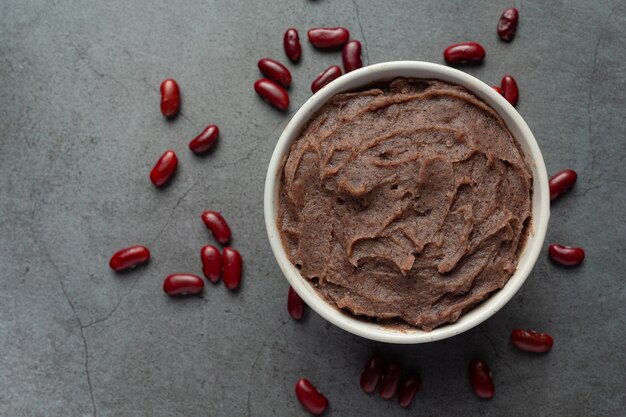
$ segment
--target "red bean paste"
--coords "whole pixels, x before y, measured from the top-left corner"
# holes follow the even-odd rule
[[[502,119],[490,106],[462,87],[437,80],[396,79],[361,91],[336,95],[311,119],[292,146],[284,165],[280,187],[278,224],[284,247],[290,260],[329,303],[354,315],[391,325],[403,323],[428,331],[440,325],[456,321],[461,315],[504,286],[514,272],[528,233],[531,216],[532,174],[520,148]]]

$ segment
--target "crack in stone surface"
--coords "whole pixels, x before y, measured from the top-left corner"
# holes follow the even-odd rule
[[[215,165],[216,169],[232,166],[241,162],[249,160],[252,156],[264,142],[258,140],[251,150],[247,152],[244,156],[233,161],[227,163],[223,165]],[[274,126],[268,136],[273,136],[277,129],[285,122],[285,118],[276,123]],[[285,114],[285,117],[288,118],[295,113],[295,110]]]
[[[173,207],[171,208],[168,216],[160,230],[157,233],[150,243],[150,246],[154,246],[160,237],[167,227],[176,210],[182,202],[188,195],[199,183],[194,181],[193,183],[178,199]]]
[[[134,277],[133,281],[128,291],[121,296],[119,298],[116,304],[110,312],[104,316],[89,323],[83,326],[84,329],[104,322],[110,318],[120,306],[125,298],[132,293],[139,279],[143,274]],[[163,226],[149,244],[150,247],[154,246],[168,225],[175,211],[181,203],[187,196],[199,183],[194,182],[181,196],[170,210],[170,212]]]
[[[185,120],[195,128],[193,129],[199,129],[197,125],[187,116],[181,111],[179,111],[179,117],[180,117]]]
[[[109,74],[104,73],[98,70],[92,65],[91,60],[87,51],[82,48],[73,41],[70,36],[66,34],[66,38],[71,46],[75,51],[77,55],[78,59],[86,65],[88,69],[101,78],[109,78],[117,84],[126,90],[128,89],[123,83],[113,76]]]
[[[495,355],[499,360],[500,356],[497,349],[495,344],[493,340],[486,330],[483,329],[483,327],[479,327],[479,328],[481,332],[487,340],[491,347]]]
[[[352,0],[353,5],[355,10],[356,18],[357,16],[357,21],[360,31],[362,39],[362,43],[364,47],[365,51],[365,56],[367,61],[366,65],[370,65],[371,64],[368,51],[369,49],[367,45],[367,41],[364,33],[360,16],[360,11],[357,3],[356,0]]]
[[[250,404],[251,394],[254,372],[257,364],[262,352],[267,346],[270,340],[289,322],[285,321],[268,335],[263,342],[261,346],[257,352],[254,360],[251,366],[247,392],[247,416],[251,417],[251,409]]]
[[[33,237],[34,242],[51,265],[56,273],[56,277],[62,292],[79,326],[79,333],[83,342],[84,354],[84,365],[86,377],[92,409],[92,413],[94,417],[97,417],[97,411],[89,366],[89,354],[88,343],[84,331],[85,326],[83,326],[81,319],[77,312],[74,304],[69,295],[61,278],[61,272],[56,263],[52,258],[46,246],[38,237],[33,225],[37,204],[37,200],[35,200],[29,224],[29,228]]]
[[[587,192],[595,188],[592,185],[594,178],[594,174],[596,162],[596,153],[594,149],[594,142],[592,132],[592,121],[591,110],[593,98],[593,94],[594,78],[597,66],[597,58],[599,47],[604,36],[605,31],[610,19],[614,12],[615,5],[612,5],[611,9],[604,22],[594,49],[592,69],[590,73],[589,83],[589,90],[587,106],[588,120],[588,140],[590,145],[591,157],[591,165]]]

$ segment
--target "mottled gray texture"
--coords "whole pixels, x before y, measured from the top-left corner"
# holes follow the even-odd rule
[[[311,379],[331,400],[328,416],[380,415],[467,416],[618,416],[626,407],[625,255],[626,53],[626,2],[619,0],[512,1],[520,8],[521,22],[517,38],[510,44],[500,43],[495,34],[496,19],[509,2],[328,0],[144,2],[32,0],[3,2],[0,17],[0,262],[3,268],[0,295],[0,416],[275,416],[305,415],[293,395],[294,382],[303,375]],[[302,324],[291,321],[285,307],[287,285],[271,255],[263,224],[262,195],[265,171],[274,145],[288,118],[258,100],[252,88],[258,59],[267,55],[283,60],[282,35],[288,24],[300,28],[304,60],[293,68],[291,113],[310,96],[309,83],[325,66],[340,62],[340,54],[314,52],[305,41],[306,27],[345,24],[364,43],[365,63],[409,58],[441,62],[441,50],[453,41],[480,40],[489,52],[485,65],[466,70],[493,85],[507,72],[515,76],[522,90],[518,109],[537,136],[550,172],[570,166],[580,174],[576,189],[553,205],[547,240],[584,245],[588,256],[581,268],[565,269],[552,265],[543,253],[525,286],[506,308],[478,328],[449,340],[421,346],[392,346],[367,341],[341,331],[310,312]],[[244,255],[245,275],[241,292],[232,295],[221,285],[208,285],[203,299],[171,300],[160,291],[164,276],[174,271],[200,272],[198,248],[212,240],[198,217],[206,207],[223,211],[235,232],[233,243]],[[411,412],[360,391],[358,377],[363,363],[374,350],[420,372],[425,383]],[[518,325],[552,332],[557,342],[550,355],[535,356],[516,351],[509,343],[509,331]],[[111,273],[106,263],[116,248],[142,242],[152,249],[153,259],[147,267],[122,276]],[[477,354],[492,365],[498,395],[490,402],[479,401],[470,391],[466,374],[468,361]],[[178,79],[183,93],[183,114],[174,122],[165,121],[159,111],[158,85],[167,75]],[[153,162],[169,147],[179,153],[179,171],[171,186],[159,192],[147,178]],[[218,123],[222,132],[220,146],[208,157],[195,157],[186,149],[188,141],[208,123]]]

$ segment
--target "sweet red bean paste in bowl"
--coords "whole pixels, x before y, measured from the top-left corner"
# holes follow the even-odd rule
[[[532,174],[520,148],[502,119],[493,108],[462,87],[437,80],[396,79],[358,91],[336,95],[310,120],[292,146],[283,168],[279,199],[278,227],[289,259],[329,303],[361,318],[391,325],[413,326],[428,331],[440,325],[456,321],[461,315],[504,286],[514,272],[531,224]]]

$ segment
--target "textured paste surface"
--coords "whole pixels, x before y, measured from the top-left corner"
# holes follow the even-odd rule
[[[329,302],[354,314],[384,322],[402,322],[428,330],[445,323],[456,321],[460,315],[503,286],[515,271],[520,251],[527,236],[531,212],[532,176],[520,149],[502,120],[492,108],[461,87],[439,81],[397,79],[389,83],[358,92],[337,95],[312,119],[292,146],[285,164],[281,185],[278,224],[289,258]]]

